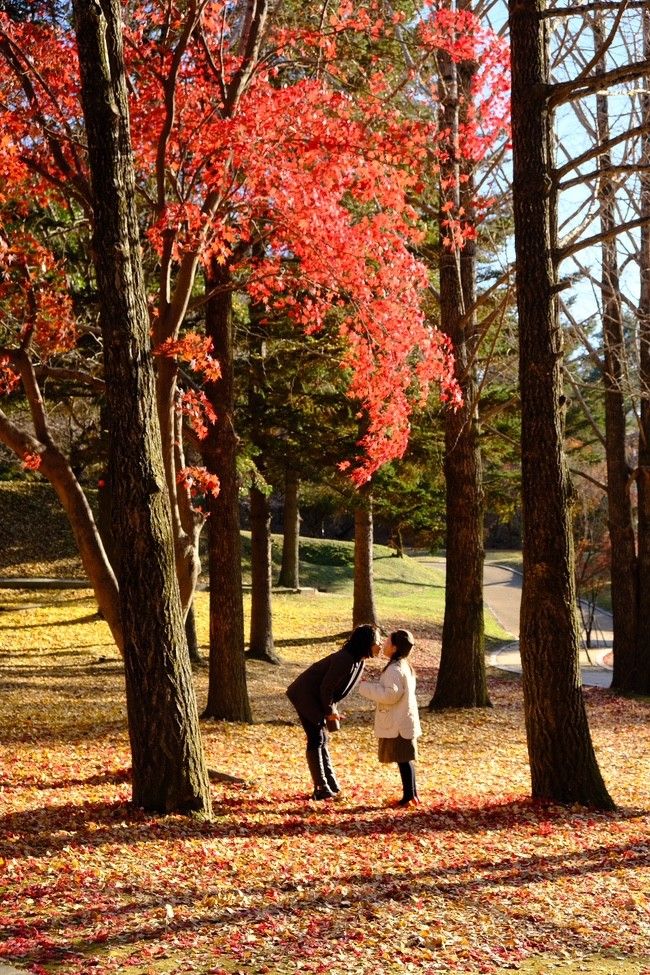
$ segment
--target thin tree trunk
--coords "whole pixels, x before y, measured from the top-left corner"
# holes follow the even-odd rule
[[[210,811],[209,783],[203,752],[175,568],[170,507],[166,486],[155,398],[155,380],[149,340],[149,322],[135,203],[135,180],[128,119],[128,103],[123,59],[120,0],[73,0],[92,188],[95,269],[97,274],[110,422],[110,466],[115,473],[114,531],[126,541],[118,570],[128,718],[132,757],[133,800],[136,805],[161,812]]]
[[[639,346],[640,380],[641,397],[637,488],[638,496],[638,604],[637,661],[634,686],[630,688],[639,694],[650,695],[650,225],[646,223],[640,230],[640,253]],[[641,187],[640,213],[645,219],[650,219],[650,173],[641,169],[639,175]],[[643,121],[650,127],[650,81],[647,76],[643,81],[642,109]],[[644,34],[644,58],[650,58],[650,11],[645,10],[643,14]],[[650,167],[650,132],[646,132],[642,139],[642,163]]]
[[[592,745],[582,696],[578,655],[579,645],[569,510],[570,490],[563,451],[562,335],[556,307],[556,271],[551,257],[555,232],[555,201],[551,199],[551,123],[547,101],[548,71],[546,27],[542,19],[543,0],[509,0],[512,73],[513,180],[522,426],[523,585],[520,636],[525,714],[533,798],[566,803],[580,803],[610,810],[613,805],[601,776]]]
[[[603,317],[605,424],[607,477],[608,521],[611,546],[611,590],[614,639],[613,643],[614,661],[612,687],[621,690],[632,690],[635,683],[637,590],[636,551],[630,491],[630,469],[627,462],[627,432],[625,398],[623,393],[625,345],[616,238],[612,236],[602,242],[601,249],[602,272],[601,289]],[[599,156],[599,172],[598,196],[601,232],[609,235],[616,225],[615,184],[610,173],[611,153],[607,152]],[[597,142],[604,144],[610,139],[607,93],[598,93],[596,97]],[[603,26],[597,19],[593,28],[595,50],[602,49],[604,38]],[[596,71],[603,73],[607,68],[601,60]]]
[[[200,652],[196,627],[196,616],[193,602],[192,601],[185,618],[185,631],[188,645],[188,649],[190,660],[194,667],[203,663],[203,659]]]
[[[177,421],[176,398],[178,390],[176,377],[177,367],[175,360],[165,356],[158,356],[157,360],[156,383],[156,399],[162,439],[162,455],[164,460],[166,481],[170,498],[175,561],[183,609],[186,613],[193,597],[200,569],[198,554],[198,536],[201,530],[198,524],[190,523],[188,532],[182,523],[177,475],[180,468],[177,461],[183,457],[182,440],[182,424]]]
[[[271,514],[268,496],[253,484],[250,491],[251,545],[251,570],[252,582],[249,657],[274,664],[281,662],[274,648],[272,617],[272,559]]]
[[[441,246],[439,267],[441,328],[452,340],[456,365],[456,375],[463,392],[463,406],[455,412],[449,410],[445,416],[446,552],[445,608],[440,666],[431,708],[489,706],[484,650],[483,567],[484,558],[482,469],[478,438],[477,393],[473,370],[471,345],[475,326],[474,318],[465,319],[465,309],[473,306],[475,294],[475,249],[469,240],[461,252]],[[459,104],[471,97],[472,66],[465,64],[463,76],[448,54],[439,51],[444,127],[449,133],[448,162],[441,167],[441,178],[451,183],[446,192],[457,209],[460,204]],[[446,234],[442,222],[448,215],[441,210],[441,239]]]
[[[395,526],[392,531],[389,543],[395,548],[395,556],[399,558],[404,558],[405,553],[404,550],[404,544],[401,526]]]
[[[210,269],[207,282],[209,296],[206,306],[206,334],[212,341],[214,354],[221,366],[221,379],[207,386],[207,392],[217,417],[202,445],[203,458],[208,471],[219,476],[220,488],[218,496],[209,498],[208,539],[210,592],[210,634],[208,699],[203,717],[246,722],[252,721],[246,678],[244,647],[244,626],[238,484],[236,461],[238,441],[234,424],[234,347],[231,281],[228,269],[214,264]]]
[[[252,579],[249,657],[278,665],[281,660],[274,650],[272,604],[272,558],[271,513],[268,495],[264,493],[253,478],[250,491],[251,543],[251,573]],[[250,308],[249,323],[249,361],[248,404],[251,426],[251,440],[256,452],[256,465],[261,477],[265,475],[265,454],[268,436],[266,425],[268,386],[266,371],[266,347],[267,329],[263,322],[264,310],[261,305],[253,303]],[[256,256],[261,256],[255,246]]]
[[[285,471],[284,498],[282,559],[278,585],[296,590],[300,587],[299,564],[299,539],[300,525],[299,502],[299,478],[295,471],[287,467]]]
[[[373,526],[372,499],[370,495],[366,495],[365,499],[361,498],[355,510],[354,571],[353,604],[353,627],[366,623],[378,625],[374,597],[373,564]]]

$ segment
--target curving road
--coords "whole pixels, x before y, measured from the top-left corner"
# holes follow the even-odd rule
[[[486,558],[484,569],[484,604],[506,632],[512,635],[512,642],[504,644],[496,650],[489,653],[488,662],[496,668],[521,673],[521,663],[518,644],[522,581],[521,572],[500,564],[497,557]],[[582,649],[580,656],[581,670],[583,685],[609,687],[611,680],[611,652],[613,636],[611,615],[598,610],[592,631],[591,649]],[[419,560],[444,572],[445,562],[443,558],[428,556],[418,556]]]

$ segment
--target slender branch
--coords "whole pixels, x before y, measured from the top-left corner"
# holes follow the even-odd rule
[[[224,79],[223,66],[223,58],[221,58],[221,70],[217,67],[208,44],[203,30],[198,31],[198,38],[209,67],[217,82],[220,91],[221,101],[225,106],[227,95]]]
[[[72,181],[68,179],[65,173],[59,177],[41,163],[26,154],[21,154],[20,158],[22,163],[34,173],[40,176],[53,186],[57,188],[64,198],[77,200],[88,220],[92,218],[92,209],[89,200],[76,186]]]
[[[197,7],[196,0],[189,0],[184,27],[174,50],[169,72],[164,82],[164,95],[165,115],[157,146],[156,159],[157,205],[158,215],[162,214],[165,204],[165,163],[169,138],[174,124],[176,108],[176,90],[177,78],[182,59],[197,22]]]
[[[567,375],[571,386],[580,403],[582,409],[596,437],[603,447],[606,448],[606,440],[605,436],[599,427],[586,401],[583,396],[579,386],[572,375],[567,371]]]
[[[590,78],[583,82],[572,81],[548,86],[548,107],[553,109],[574,99],[585,97],[601,89],[604,90],[618,84],[648,75],[650,69],[650,59],[622,65],[600,75]]]
[[[87,181],[81,175],[78,167],[72,168],[64,153],[60,141],[52,132],[50,124],[42,110],[38,96],[30,75],[33,67],[25,68],[22,61],[30,65],[29,61],[22,53],[15,43],[4,31],[0,29],[0,54],[5,60],[20,82],[24,93],[35,113],[35,117],[39,124],[54,159],[61,170],[69,179],[83,198],[89,200],[89,189]],[[47,87],[43,83],[45,92],[49,93]],[[58,103],[54,103],[58,112]]]
[[[268,12],[268,0],[248,0],[250,20],[240,67],[226,87],[227,95],[225,103],[225,115],[230,116],[235,110],[240,98],[256,69]]]
[[[650,224],[650,216],[637,219],[617,226],[606,232],[597,234],[567,246],[554,249],[553,255],[556,262],[559,263],[576,253],[612,238]]]
[[[572,330],[587,350],[590,359],[594,365],[600,372],[604,372],[604,364],[597,351],[589,339],[586,333],[582,327],[577,321],[566,304],[560,299],[561,308],[563,313],[568,320]]]
[[[208,196],[201,210],[208,218],[204,223],[198,244],[192,251],[185,254],[182,258],[173,296],[159,319],[157,341],[163,341],[176,335],[187,310],[198,265],[201,246],[210,228],[211,220],[219,207],[222,198],[219,193],[212,192]]]
[[[596,218],[596,214],[590,209],[594,202],[592,199],[585,199],[579,204],[578,209],[566,217],[559,229],[560,232],[575,219],[579,211],[586,208],[587,212],[582,218],[577,226],[573,228],[571,232],[563,237],[558,243],[558,249],[570,246],[572,242],[578,239],[585,229],[591,225]]]
[[[627,8],[627,0],[623,0],[619,7],[618,11],[611,28],[608,36],[599,47],[592,57],[584,66],[573,80],[567,84],[575,86],[581,83],[583,79],[588,78],[589,74],[594,67],[603,63],[604,56],[611,46],[615,37],[622,18]],[[597,78],[603,78],[605,73],[599,73]],[[553,98],[551,98],[551,105],[553,105]]]
[[[579,476],[583,478],[596,486],[600,489],[605,493],[607,493],[607,486],[582,470],[580,469],[571,467],[569,469],[572,474]]]
[[[577,168],[584,163],[613,149],[622,142],[650,132],[650,123],[646,122],[623,133],[601,144],[596,146],[574,158],[569,160],[565,165],[554,170],[552,174],[553,181],[556,184],[570,171]]]
[[[83,370],[72,369],[68,368],[45,366],[39,366],[34,369],[35,376],[39,381],[51,379],[63,382],[77,383],[91,388],[99,392],[105,391],[105,382],[103,379]]]
[[[514,446],[515,448],[520,449],[521,445],[520,441],[495,428],[488,424],[482,424],[482,430],[489,433],[506,442]]]
[[[542,20],[566,17],[574,17],[581,16],[586,13],[599,12],[603,12],[620,9],[621,4],[615,0],[611,0],[611,3],[606,0],[597,0],[597,2],[581,4],[571,7],[550,7],[541,12],[539,16]],[[632,0],[626,4],[626,10],[642,10],[647,9],[647,0]]]
[[[608,175],[625,174],[633,175],[642,172],[650,172],[650,163],[644,164],[635,163],[631,164],[616,165],[608,167],[606,171]],[[594,181],[602,176],[602,170],[592,170],[591,172],[576,177],[563,183],[558,183],[556,187],[560,190],[566,190],[578,185]]]

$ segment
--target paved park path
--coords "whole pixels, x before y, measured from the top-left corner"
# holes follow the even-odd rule
[[[518,644],[522,578],[521,572],[500,563],[496,552],[486,557],[484,572],[484,600],[487,607],[502,627],[512,638],[490,654],[488,661],[491,665],[507,671],[521,673],[521,663]],[[598,610],[592,631],[591,649],[581,649],[580,660],[583,685],[609,687],[611,682],[611,655],[613,638],[611,614]],[[88,587],[87,581],[76,579],[30,579],[0,578],[0,588],[65,588]],[[445,573],[445,558],[416,553],[411,555],[423,564]]]
[[[518,643],[522,580],[521,572],[499,563],[497,556],[486,558],[484,569],[484,603],[504,630],[512,636],[512,642],[507,642],[489,654],[488,663],[497,668],[512,672],[521,673],[521,662]],[[592,631],[591,649],[581,649],[580,660],[583,685],[609,687],[611,682],[611,652],[613,639],[611,614],[598,610]],[[444,572],[445,562],[443,558],[428,556],[417,556],[418,560]]]

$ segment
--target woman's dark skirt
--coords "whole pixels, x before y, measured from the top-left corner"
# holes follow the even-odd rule
[[[398,735],[397,737],[391,738],[378,738],[378,756],[380,763],[399,763],[413,761],[417,761],[417,739],[406,739]]]

